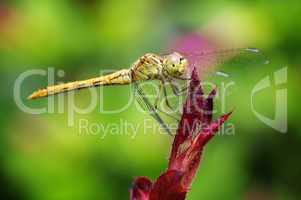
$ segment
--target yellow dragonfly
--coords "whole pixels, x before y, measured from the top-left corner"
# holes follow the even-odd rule
[[[139,81],[155,80],[159,80],[163,82],[172,78],[180,78],[184,75],[188,68],[188,60],[184,56],[176,52],[166,56],[160,56],[152,53],[148,53],[141,57],[128,69],[123,69],[113,73],[106,75],[98,77],[80,81],[71,82],[59,85],[49,86],[45,89],[41,89],[31,94],[27,99],[34,99],[56,94],[73,90],[91,87],[111,85],[123,85],[133,83]]]
[[[171,132],[158,113],[158,109],[157,105],[161,97],[162,93],[167,96],[166,83],[170,83],[171,88],[175,95],[179,95],[181,90],[173,83],[177,80],[189,80],[189,75],[192,67],[196,67],[200,69],[205,68],[208,66],[214,66],[234,56],[244,53],[258,54],[259,50],[252,48],[242,48],[240,49],[232,49],[194,53],[176,52],[165,55],[160,55],[152,53],[148,53],[142,56],[127,69],[122,69],[113,73],[90,79],[49,86],[43,89],[38,90],[32,93],[27,99],[35,99],[70,91],[84,88],[111,85],[121,85],[134,84],[136,91],[137,100],[141,106],[151,114],[170,135]],[[159,80],[159,92],[154,104],[147,98],[144,91],[139,85],[138,83],[150,80]],[[168,107],[172,109],[170,104],[167,98],[165,98],[165,102]],[[219,74],[223,74],[220,71]]]

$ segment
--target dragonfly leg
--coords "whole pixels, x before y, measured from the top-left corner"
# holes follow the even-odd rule
[[[183,92],[186,92],[188,87],[189,86],[184,86],[183,88],[179,89],[175,83],[171,80],[170,83],[170,85],[174,94],[174,95],[179,96],[183,94]]]
[[[162,84],[159,84],[159,90],[155,100],[154,105],[155,109],[158,109],[158,105],[160,98],[161,100],[161,95],[163,87]]]
[[[164,111],[159,108],[157,108],[158,111],[166,115],[166,116],[171,118],[177,121],[178,122],[180,122],[180,119],[176,117],[171,114],[168,113]],[[178,116],[179,116],[178,112],[177,115]]]
[[[183,88],[179,89],[179,88],[172,77],[171,76],[169,80],[170,86],[175,96],[180,96],[184,93],[182,92],[186,92],[188,88],[188,87],[186,84]]]
[[[165,99],[163,100],[165,100],[165,104],[166,104],[168,108],[171,108],[169,109],[173,111],[174,110],[170,104],[168,98],[166,86],[164,81],[162,81],[162,85]]]
[[[172,76],[170,77],[175,79],[182,80],[191,80],[191,78],[186,77],[182,77]]]
[[[155,109],[164,114],[168,117],[169,117],[177,121],[178,122],[180,121],[179,118],[176,117],[169,113],[162,110],[158,107],[158,103],[161,98],[162,92],[164,86],[162,82],[161,82],[159,86],[159,92],[156,98],[154,105]]]
[[[179,89],[173,81],[171,80],[170,82],[173,93],[177,96],[180,96],[180,92]]]
[[[166,124],[162,119],[157,112],[157,111],[146,96],[143,90],[138,84],[139,83],[134,82],[135,91],[136,99],[137,101],[144,110],[148,111],[148,112],[160,125],[169,135],[173,135],[171,131]]]

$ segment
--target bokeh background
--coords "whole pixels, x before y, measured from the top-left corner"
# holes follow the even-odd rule
[[[1,156],[0,177],[1,199],[25,200],[102,199],[128,199],[128,191],[135,176],[147,176],[154,180],[166,168],[168,155],[172,138],[149,130],[148,134],[144,134],[141,127],[133,140],[129,135],[110,134],[101,140],[99,134],[80,135],[78,124],[79,119],[88,119],[90,123],[107,124],[120,123],[120,118],[140,125],[147,116],[137,112],[134,105],[120,113],[104,114],[95,109],[90,114],[75,114],[75,126],[68,127],[67,113],[58,113],[56,104],[56,113],[33,115],[25,113],[18,108],[13,97],[13,89],[16,78],[25,71],[31,69],[45,69],[52,67],[65,70],[65,76],[55,81],[62,81],[82,79],[98,75],[101,69],[119,69],[127,66],[140,56],[147,52],[166,52],[173,41],[190,34],[197,34],[208,42],[217,46],[228,48],[246,46],[259,47],[269,57],[271,64],[264,67],[255,66],[228,68],[228,73],[237,84],[227,101],[228,109],[236,108],[230,122],[235,125],[235,135],[219,135],[208,145],[199,171],[187,199],[250,199],[293,200],[301,198],[301,170],[300,150],[301,142],[299,94],[300,77],[301,45],[301,3],[297,0],[278,1],[274,0],[236,1],[208,0],[180,1],[162,0],[129,0],[125,1],[109,0],[40,0],[0,1],[0,75],[1,81],[0,144]],[[288,132],[284,134],[274,130],[255,117],[250,107],[250,92],[257,82],[284,66],[288,66],[288,82],[279,88],[288,88]],[[103,90],[105,98],[101,100],[105,109],[115,109],[127,103],[131,91],[130,87],[110,87]],[[22,86],[22,97],[26,106],[37,107],[47,107],[47,99],[29,102],[25,100],[26,96],[39,87],[47,85],[47,77],[33,76],[25,80]],[[256,96],[255,106],[257,111],[273,118],[275,102],[275,91],[279,87],[274,85]],[[90,100],[87,92],[82,91],[76,94],[76,104],[85,107]]]

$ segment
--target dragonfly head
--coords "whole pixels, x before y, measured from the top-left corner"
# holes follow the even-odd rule
[[[186,58],[180,54],[176,52],[173,53],[168,55],[164,57],[163,63],[166,70],[169,75],[174,76],[181,76],[187,71],[188,67],[188,62]]]

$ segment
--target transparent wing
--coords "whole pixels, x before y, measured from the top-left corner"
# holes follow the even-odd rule
[[[242,67],[252,67],[265,65],[269,63],[269,61],[265,55],[257,49],[253,48],[238,48],[234,49],[229,49],[212,51],[202,52],[179,52],[187,58],[190,64],[191,71],[195,66],[199,72],[201,74],[205,72],[212,71],[212,70],[217,71],[221,69],[221,66]],[[225,73],[221,72],[217,74],[224,76],[228,75]]]
[[[152,105],[150,101],[146,96],[141,87],[136,83],[134,83],[136,100],[138,100],[137,101],[141,107],[143,109],[149,113],[160,125],[169,135],[173,135],[163,120],[157,112],[153,105]]]

